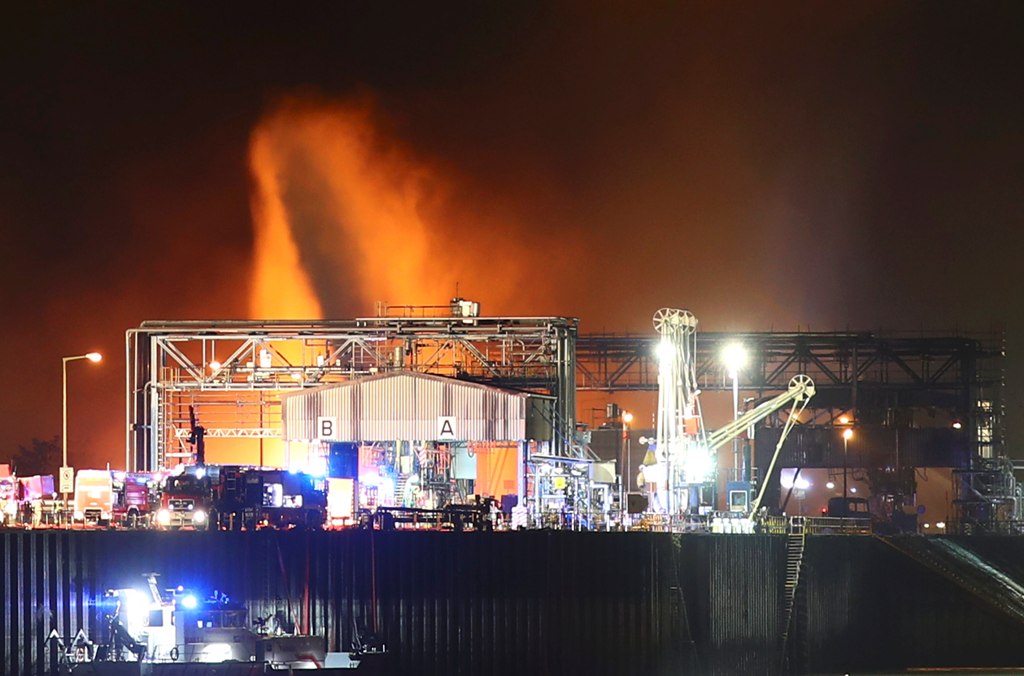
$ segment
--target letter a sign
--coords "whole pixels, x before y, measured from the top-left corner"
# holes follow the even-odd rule
[[[456,418],[453,416],[438,416],[438,433],[437,440],[456,440],[456,436],[454,427]]]
[[[328,440],[337,438],[337,419],[334,417],[317,417],[317,439],[326,439]]]

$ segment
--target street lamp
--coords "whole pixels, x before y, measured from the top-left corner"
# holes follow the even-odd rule
[[[62,406],[62,470],[68,466],[67,449],[67,365],[69,361],[83,360],[87,360],[91,362],[98,362],[102,359],[102,355],[96,351],[81,355],[64,357],[62,359],[62,383],[63,387]],[[65,511],[67,507],[67,491],[64,491]]]
[[[625,524],[625,517],[628,512],[629,478],[631,475],[630,469],[631,465],[631,448],[629,434],[629,424],[633,421],[634,415],[628,411],[622,411],[621,416],[621,420],[623,427],[622,436],[625,441],[626,451],[626,462],[622,472],[620,488],[623,489],[620,495],[620,507],[622,524]]]
[[[844,430],[842,435],[844,443],[844,464],[843,487],[843,493],[844,501],[847,497],[847,485],[848,463],[848,441],[853,435],[853,430],[849,428]]]
[[[738,380],[738,373],[747,363],[748,358],[747,351],[741,343],[729,343],[723,349],[721,355],[722,360],[726,367],[732,381],[734,422],[739,417]],[[734,459],[734,469],[737,473],[737,480],[745,480],[746,473],[743,469],[739,454],[739,438],[735,437],[733,441]]]

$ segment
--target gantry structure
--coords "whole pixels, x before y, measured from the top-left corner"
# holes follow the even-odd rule
[[[576,419],[575,391],[658,391],[657,335],[578,334],[578,319],[559,317],[375,317],[350,320],[296,321],[148,321],[126,332],[128,447],[133,468],[162,467],[165,453],[173,452],[173,440],[187,437],[187,405],[206,405],[209,436],[278,437],[277,393],[403,368],[556,395],[560,452],[568,452]],[[727,390],[733,387],[720,360],[723,348],[733,342],[745,346],[749,364],[737,373],[742,391],[767,397],[786,391],[791,377],[805,374],[816,382],[815,410],[831,416],[847,411],[860,420],[906,408],[939,408],[975,432],[974,447],[980,457],[997,457],[1002,439],[1002,346],[998,339],[885,335],[870,332],[800,333],[760,332],[698,332],[693,367],[696,385],[703,391]],[[218,422],[210,410],[218,406],[233,406],[237,423]]]
[[[734,387],[721,360],[724,347],[737,342],[746,349],[748,365],[738,371],[739,389],[763,397],[785,391],[791,378],[805,374],[814,380],[817,392],[812,407],[825,423],[844,413],[859,421],[883,423],[898,410],[937,409],[976,432],[974,442],[977,455],[991,458],[1001,452],[1002,432],[1003,345],[1001,337],[967,337],[891,335],[868,332],[747,332],[743,333],[701,332],[696,334],[695,375],[698,388],[703,391],[726,391]],[[577,389],[607,392],[658,390],[658,336],[602,334],[582,334],[577,341]]]
[[[578,319],[559,317],[468,317],[384,317],[315,321],[148,321],[126,332],[127,396],[126,465],[136,470],[154,470],[172,465],[175,457],[189,456],[185,441],[189,436],[189,406],[196,411],[208,437],[243,437],[280,438],[280,394],[347,380],[391,370],[412,370],[546,394],[555,398],[551,453],[569,456],[583,452],[574,442],[576,407],[574,374]]]

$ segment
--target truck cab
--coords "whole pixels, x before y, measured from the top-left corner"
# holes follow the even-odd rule
[[[145,473],[130,473],[119,471],[113,473],[114,505],[114,522],[126,528],[136,528],[148,526],[153,510],[153,475]]]
[[[157,528],[178,529],[189,528],[197,530],[208,530],[212,522],[216,528],[216,507],[219,485],[219,474],[216,467],[209,467],[201,465],[191,465],[179,473],[170,475],[165,479],[160,492],[160,505],[155,518]]]
[[[826,510],[825,515],[829,517],[855,519],[861,519],[872,520],[872,515],[869,509],[868,500],[865,498],[836,496],[829,499]]]
[[[95,524],[101,526],[108,526],[112,519],[114,504],[113,479],[112,474],[109,470],[94,470],[84,469],[78,471],[75,479],[74,502],[74,520],[86,524]]]

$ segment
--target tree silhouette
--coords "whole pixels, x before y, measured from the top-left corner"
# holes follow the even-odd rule
[[[57,475],[62,459],[62,449],[59,436],[55,436],[49,440],[32,439],[31,446],[19,445],[19,449],[12,459],[12,470],[20,476],[47,475]]]

